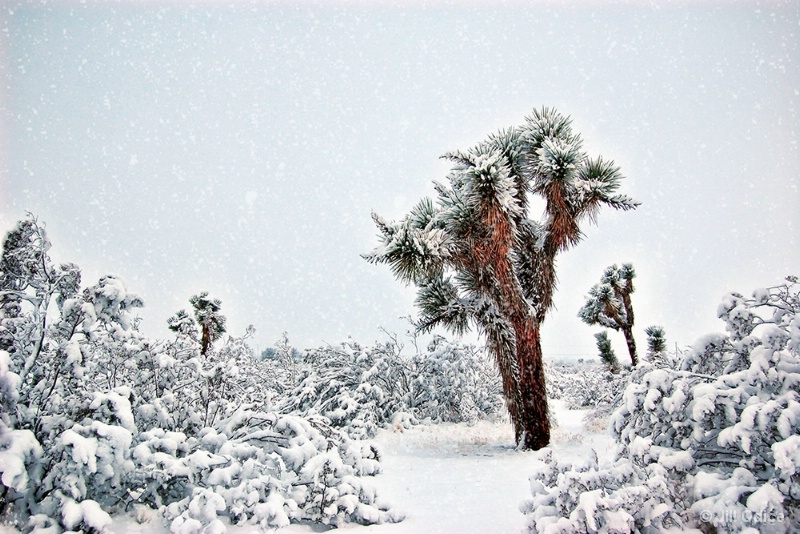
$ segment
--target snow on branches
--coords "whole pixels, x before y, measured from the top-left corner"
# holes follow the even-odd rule
[[[425,351],[412,356],[405,356],[396,340],[366,348],[351,340],[336,346],[326,346],[306,352],[297,386],[279,401],[277,409],[303,415],[322,415],[355,439],[373,437],[379,428],[396,421],[472,422],[484,418],[496,417],[504,411],[498,373],[483,351],[471,346],[452,343],[437,335]]]
[[[197,336],[186,314],[174,323],[175,341],[152,340],[139,333],[133,310],[144,305],[119,276],[107,276],[81,292],[79,268],[71,264],[54,266],[48,255],[50,245],[43,227],[32,215],[6,236],[0,263],[0,521],[23,530],[103,532],[111,523],[110,515],[134,509],[156,509],[174,532],[223,532],[222,518],[237,524],[270,529],[305,520],[337,526],[345,522],[375,523],[402,518],[379,503],[374,489],[362,478],[379,472],[376,450],[353,441],[323,418],[282,415],[269,411],[273,395],[270,364],[256,361],[243,336],[217,341],[217,335]],[[199,305],[216,323],[215,334],[223,334],[224,319],[219,313],[219,301]]]
[[[600,466],[595,461],[583,466],[559,465],[547,451],[541,458],[545,465],[530,478],[533,497],[523,506],[533,532],[657,531],[670,528],[721,532],[787,532],[800,521],[800,301],[800,284],[791,276],[782,285],[756,290],[750,298],[734,292],[724,298],[717,312],[728,332],[701,337],[676,368],[658,368],[634,377],[611,421],[611,428],[620,446],[613,464]]]

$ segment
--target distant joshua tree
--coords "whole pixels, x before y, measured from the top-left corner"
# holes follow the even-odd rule
[[[591,288],[585,304],[580,310],[578,315],[582,321],[589,325],[599,324],[604,327],[623,332],[626,340],[631,360],[631,365],[635,367],[638,362],[635,341],[633,336],[634,314],[630,296],[634,291],[633,280],[635,273],[632,264],[624,264],[618,268],[616,264],[606,268],[600,283]]]
[[[217,299],[211,299],[208,292],[203,292],[190,298],[190,303],[194,310],[194,320],[185,310],[181,310],[168,320],[168,326],[173,331],[188,336],[197,342],[197,326],[199,326],[200,332],[201,355],[205,356],[212,344],[226,332],[226,318],[221,313],[221,301]]]
[[[654,325],[646,328],[645,333],[647,336],[647,347],[648,345],[647,357],[653,364],[659,367],[672,366],[673,360],[667,353],[665,331],[661,326]]]

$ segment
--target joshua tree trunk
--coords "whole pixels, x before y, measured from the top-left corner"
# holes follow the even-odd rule
[[[632,330],[632,326],[626,326],[621,328],[622,331],[626,340],[627,345],[631,360],[632,367],[636,366],[638,362],[638,359],[635,341]]]
[[[205,356],[208,350],[208,348],[211,342],[210,328],[206,324],[202,324],[201,327],[202,334],[201,339],[201,355]]]
[[[515,442],[520,444],[525,419],[523,411],[524,407],[519,380],[519,374],[517,356],[515,352],[515,344],[504,338],[503,333],[495,329],[491,329],[488,325],[484,325],[488,341],[489,352],[494,355],[500,373],[504,396],[509,414],[515,433]]]
[[[532,319],[515,326],[515,330],[517,337],[517,354],[520,370],[520,388],[524,407],[523,414],[524,418],[521,436],[518,440],[518,447],[525,449],[538,450],[548,445],[550,438],[550,426],[539,327]]]
[[[636,348],[635,341],[632,330],[634,325],[634,313],[629,290],[628,292],[623,293],[622,299],[626,314],[626,324],[621,328],[625,337],[631,360],[632,367],[636,366],[638,362],[638,358]],[[631,285],[631,291],[633,286]]]
[[[521,424],[515,426],[515,434],[519,448],[537,450],[548,445],[550,438],[550,427],[539,323],[523,294],[522,290],[511,265],[507,260],[502,260],[495,267],[499,287],[498,306],[511,323],[515,335],[517,362],[519,369],[519,393],[522,401]]]

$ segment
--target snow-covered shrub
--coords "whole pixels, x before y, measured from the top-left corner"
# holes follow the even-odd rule
[[[303,352],[292,346],[289,341],[288,332],[283,332],[280,338],[275,342],[274,346],[264,350],[258,359],[269,365],[276,377],[280,377],[275,385],[275,390],[282,393],[286,387],[291,389],[297,382],[299,367],[303,359]]]
[[[698,528],[707,532],[787,532],[800,522],[800,313],[800,286],[792,276],[783,285],[755,291],[750,299],[734,292],[726,297],[718,309],[718,315],[726,324],[727,333],[703,336],[684,357],[678,369],[653,369],[632,381],[625,392],[623,401],[612,417],[611,428],[619,443],[616,459],[611,465],[582,467],[559,466],[545,453],[545,466],[531,477],[532,499],[522,507],[530,516],[529,529],[540,532],[655,531],[673,525],[682,529]]]
[[[625,386],[628,374],[626,371],[615,373],[611,372],[605,363],[588,362],[545,364],[545,370],[548,387],[548,394],[551,398],[563,400],[569,409],[574,409],[605,407],[611,405]]]
[[[365,348],[352,339],[337,346],[328,346],[306,351],[296,387],[282,398],[278,405],[278,410],[306,415],[319,415],[328,418],[333,426],[341,429],[357,440],[373,436],[379,427],[389,421],[395,412],[404,410],[405,400],[411,378],[409,371],[410,362],[400,354],[402,348],[392,342]]]
[[[298,386],[282,398],[278,404],[279,410],[306,415],[321,415],[330,420],[332,425],[342,429],[355,440],[373,436],[378,429],[400,417],[409,423],[424,419],[439,422],[469,422],[498,415],[503,409],[499,377],[496,370],[483,352],[471,346],[454,343],[437,336],[424,351],[408,357],[402,353],[402,346],[395,339],[366,348],[351,340],[336,346],[329,346],[307,351],[304,358]]]
[[[412,361],[415,374],[407,397],[409,401],[407,410],[420,419],[430,419],[437,422],[471,422],[500,415],[504,408],[501,385],[497,369],[484,352],[473,346],[454,343],[436,335],[427,348],[426,352],[415,355]]]
[[[292,521],[305,520],[336,525],[349,521],[367,524],[399,520],[398,516],[377,503],[375,491],[361,477],[380,472],[375,451],[351,441],[339,431],[330,428],[325,421],[237,409],[232,415],[205,429],[196,437],[155,429],[141,434],[141,441],[133,450],[133,458],[140,473],[151,473],[155,475],[142,478],[131,494],[136,502],[162,508],[174,532],[192,531],[198,524],[208,528],[218,523],[220,516],[226,516],[235,524],[275,528],[286,526]]]
[[[680,524],[680,520],[669,505],[674,499],[666,470],[659,465],[650,463],[646,447],[635,452],[643,455],[618,460],[611,466],[599,466],[596,453],[582,464],[561,463],[554,459],[552,449],[546,448],[538,453],[538,458],[544,465],[529,479],[533,498],[523,503],[521,509],[529,518],[529,527],[531,532],[564,533],[576,534],[601,532],[616,533],[647,532],[662,532],[666,529]]]
[[[136,506],[154,508],[171,521],[173,532],[221,532],[223,515],[235,522],[274,528],[298,519],[338,525],[346,521],[369,523],[399,519],[376,501],[375,492],[361,478],[379,472],[377,450],[353,441],[323,420],[270,413],[269,369],[255,361],[244,337],[201,343],[186,320],[177,325],[175,341],[149,340],[137,330],[137,318],[131,313],[143,303],[118,276],[107,276],[81,292],[79,268],[71,264],[53,265],[48,255],[50,246],[43,227],[31,216],[7,236],[0,260],[0,500],[0,521],[20,528],[52,532],[72,531],[101,532],[112,522],[110,516]]]

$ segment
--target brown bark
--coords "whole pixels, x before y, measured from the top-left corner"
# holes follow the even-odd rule
[[[539,324],[523,294],[510,262],[505,260],[496,265],[495,270],[498,279],[499,293],[498,306],[511,323],[515,334],[517,363],[519,370],[519,392],[522,402],[522,420],[520,425],[515,427],[518,448],[537,450],[548,445],[550,438],[550,426]]]
[[[550,427],[544,370],[541,346],[539,326],[530,320],[514,326],[517,337],[517,354],[520,370],[520,388],[524,406],[524,419],[521,439],[518,437],[518,446],[524,449],[538,450],[548,445],[550,440]]]
[[[625,337],[631,361],[632,368],[636,366],[638,362],[638,359],[635,341],[632,330],[631,326],[626,326],[621,328],[621,329]]]
[[[630,294],[633,290],[632,283],[622,295],[623,304],[625,308],[627,322],[621,328],[625,337],[630,356],[633,368],[638,364],[638,358],[636,349],[635,340],[633,336],[632,329],[634,325],[634,313],[630,296]]]
[[[488,209],[484,216],[486,227],[490,229],[490,236],[472,243],[471,254],[462,258],[462,266],[471,272],[482,293],[490,297],[499,313],[509,324],[514,339],[503,338],[503,332],[487,324],[485,328],[489,341],[489,346],[496,357],[502,380],[503,388],[514,430],[517,447],[536,450],[548,445],[550,437],[550,426],[538,320],[525,297],[509,254],[512,233],[506,219]],[[553,294],[551,290],[543,292],[548,299]]]
[[[522,398],[519,380],[519,374],[516,368],[517,366],[515,361],[517,357],[513,350],[506,347],[490,348],[495,355],[500,373],[504,396],[509,414],[515,434],[515,442],[519,443],[522,436],[525,423],[524,403]]]
[[[510,329],[501,328],[490,315],[479,314],[477,318],[487,338],[487,347],[494,356],[500,373],[504,396],[511,421],[515,434],[515,442],[519,443],[525,425],[524,406],[519,383],[519,371],[516,350],[516,342]],[[496,279],[493,283],[483,271],[470,261],[466,260],[463,264],[464,269],[469,269],[484,295],[496,297]]]
[[[210,328],[205,324],[201,325],[202,330],[201,345],[201,355],[205,356],[211,341]]]

